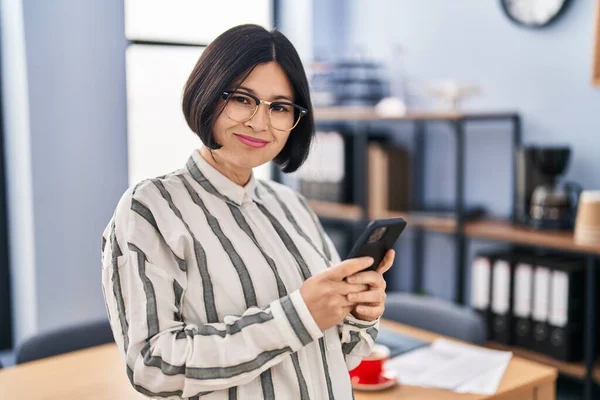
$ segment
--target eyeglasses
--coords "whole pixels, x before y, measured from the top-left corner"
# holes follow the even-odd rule
[[[234,121],[243,123],[248,121],[254,117],[259,108],[260,104],[264,104],[268,106],[269,124],[272,128],[281,131],[290,131],[296,127],[302,117],[308,114],[307,109],[295,104],[288,102],[276,101],[272,102],[261,100],[255,96],[245,92],[235,91],[223,91],[222,98],[226,101],[225,110],[226,115]]]

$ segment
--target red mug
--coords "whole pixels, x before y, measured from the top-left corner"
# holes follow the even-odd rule
[[[388,347],[379,344],[375,344],[370,355],[364,358],[357,367],[350,371],[351,381],[362,384],[378,384],[382,376],[384,362],[389,359],[390,351]]]

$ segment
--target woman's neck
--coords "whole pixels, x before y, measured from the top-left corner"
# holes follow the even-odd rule
[[[245,186],[251,178],[252,173],[252,169],[244,169],[236,168],[221,159],[213,152],[204,146],[200,148],[200,154],[203,158],[207,162],[218,171],[230,180],[240,186]]]

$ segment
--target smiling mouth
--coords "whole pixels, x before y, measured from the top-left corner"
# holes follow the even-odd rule
[[[249,141],[259,144],[266,144],[270,142],[263,140],[262,140],[247,136],[239,134],[234,134],[237,136]]]

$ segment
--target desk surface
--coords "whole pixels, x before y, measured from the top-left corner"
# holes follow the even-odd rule
[[[67,400],[84,399],[89,400],[146,399],[131,387],[123,369],[123,362],[114,343],[32,362],[0,371],[0,399],[23,400]],[[375,393],[356,392],[356,400],[396,399],[409,400],[480,400],[487,399],[506,400],[510,399],[531,400],[555,400],[555,383],[558,372],[553,368],[516,357],[513,357],[496,394],[492,396],[458,394],[441,390],[429,389],[400,385],[393,389]],[[382,321],[382,325],[408,335],[429,341],[441,336],[408,326],[387,321]]]

